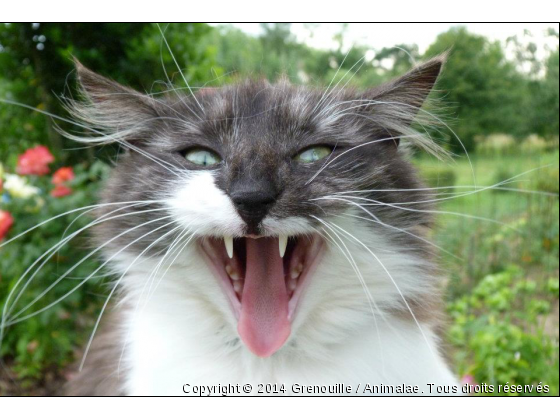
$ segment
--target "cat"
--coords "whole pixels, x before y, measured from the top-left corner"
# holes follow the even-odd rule
[[[87,351],[82,370],[66,385],[66,395],[192,395],[199,386],[251,384],[250,394],[257,394],[268,383],[282,388],[285,395],[299,394],[296,385],[313,386],[344,384],[356,395],[368,395],[363,385],[418,386],[417,393],[437,393],[433,385],[460,388],[446,361],[438,333],[442,322],[440,288],[441,273],[437,267],[437,247],[429,241],[433,199],[409,160],[409,148],[415,145],[436,154],[442,150],[432,141],[412,128],[442,69],[446,56],[439,56],[417,66],[400,78],[366,91],[335,85],[325,89],[292,85],[285,78],[273,83],[260,79],[162,97],[142,94],[97,74],[76,62],[82,100],[68,102],[73,118],[95,135],[87,138],[67,133],[68,138],[93,144],[119,143],[125,151],[112,170],[93,224],[95,244],[104,255],[104,265],[119,273],[109,295],[117,300]]]

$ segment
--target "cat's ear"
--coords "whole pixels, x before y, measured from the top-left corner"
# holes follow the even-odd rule
[[[447,56],[445,54],[433,58],[425,62],[418,65],[404,75],[398,78],[380,86],[376,89],[370,92],[372,100],[397,105],[401,104],[402,106],[410,108],[410,112],[415,114],[424,103],[432,90],[436,82],[444,64]]]
[[[77,101],[69,101],[68,108],[73,117],[81,122],[83,126],[89,129],[91,136],[86,139],[74,137],[75,140],[103,143],[125,140],[133,140],[141,138],[143,133],[149,130],[149,123],[158,117],[158,103],[149,96],[138,92],[100,75],[83,66],[79,61],[75,59],[75,64],[81,100]]]
[[[443,54],[421,64],[415,67],[404,75],[367,92],[364,101],[367,105],[368,114],[383,128],[385,132],[395,136],[406,135],[412,122],[417,118],[422,119],[419,113],[420,109],[425,103],[436,82],[448,55]]]

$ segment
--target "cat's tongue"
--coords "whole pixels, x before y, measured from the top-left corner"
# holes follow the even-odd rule
[[[247,347],[256,355],[262,357],[267,357],[272,355],[282,346],[289,336],[291,328],[288,316],[288,304],[289,300],[285,282],[283,261],[279,254],[278,238],[262,238],[256,239],[246,238],[246,267],[238,330],[241,338]]]

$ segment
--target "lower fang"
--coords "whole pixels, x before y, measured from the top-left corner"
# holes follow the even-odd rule
[[[240,276],[236,270],[230,265],[228,263],[225,268],[226,271],[231,280],[236,281],[240,280]]]
[[[299,277],[303,270],[303,265],[302,263],[298,263],[290,272],[290,276],[292,279],[296,279]]]
[[[289,289],[292,293],[297,287],[297,280],[294,278],[290,278],[287,283],[288,290]]]
[[[241,294],[243,290],[243,283],[240,281],[234,281],[233,284],[233,288],[236,293]]]

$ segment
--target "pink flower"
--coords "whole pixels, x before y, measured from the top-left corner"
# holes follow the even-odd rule
[[[6,211],[0,210],[0,241],[3,240],[14,222],[14,220],[10,213]]]
[[[466,385],[464,384],[473,385],[478,385],[473,375],[467,374],[465,374],[461,379],[461,384]]]
[[[46,146],[39,146],[27,150],[18,158],[17,173],[21,175],[47,175],[50,171],[48,165],[54,161],[54,157],[50,152]]]
[[[72,189],[64,185],[60,184],[56,185],[54,189],[50,193],[52,197],[58,198],[66,196],[72,194]]]
[[[61,168],[60,168],[53,174],[52,179],[52,183],[55,185],[61,185],[68,181],[69,181],[73,180],[75,176],[72,168],[70,167],[63,167]]]

